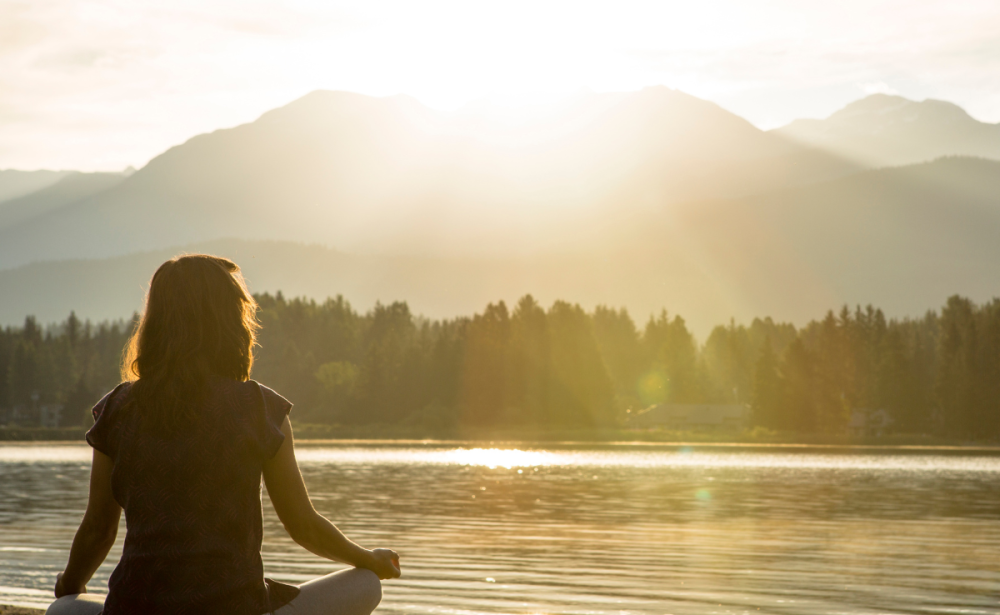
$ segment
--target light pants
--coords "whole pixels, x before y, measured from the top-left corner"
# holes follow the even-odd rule
[[[365,569],[351,568],[321,577],[300,585],[300,593],[289,603],[275,611],[273,615],[369,615],[378,605],[382,597],[381,584],[375,573]],[[104,603],[104,596],[85,594],[63,596],[56,601],[46,610],[46,615],[101,615]]]

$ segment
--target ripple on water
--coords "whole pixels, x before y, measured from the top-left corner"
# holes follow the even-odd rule
[[[393,547],[402,554],[405,578],[386,583],[381,612],[443,614],[570,614],[619,615],[731,613],[883,613],[994,612],[1000,590],[1000,491],[994,487],[1000,466],[996,458],[965,455],[892,455],[831,453],[808,449],[794,452],[657,449],[560,449],[421,446],[303,446],[299,450],[303,473],[318,509],[364,545]],[[47,601],[54,575],[61,568],[85,502],[90,453],[85,445],[47,447],[0,445],[0,602]],[[269,505],[265,505],[264,561],[268,575],[291,582],[301,582],[337,568],[291,543]],[[92,589],[105,583],[119,554],[124,526],[110,560],[98,570]]]

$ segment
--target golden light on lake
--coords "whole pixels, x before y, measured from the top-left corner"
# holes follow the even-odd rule
[[[552,463],[558,456],[551,453],[526,451],[515,449],[502,449],[492,448],[488,449],[476,448],[474,449],[458,449],[442,453],[441,457],[448,457],[446,461],[460,465],[485,466],[494,469],[498,467],[509,469],[520,467],[547,465]]]

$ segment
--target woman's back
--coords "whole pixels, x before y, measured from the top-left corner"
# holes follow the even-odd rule
[[[253,363],[258,309],[235,262],[220,257],[194,254],[175,257],[159,266],[150,283],[144,312],[126,348],[122,366],[123,383],[94,407],[95,424],[86,437],[94,449],[87,510],[75,536],[65,571],[58,575],[49,615],[123,615],[207,614],[254,615],[277,611],[277,615],[369,615],[381,598],[380,579],[400,577],[398,555],[390,549],[366,549],[353,542],[312,506],[296,460],[287,400],[249,379]],[[295,588],[264,579],[260,551],[262,540],[261,484],[263,477],[277,516],[293,540],[318,556],[356,567],[322,576]],[[127,531],[122,557],[110,580],[107,602],[86,597],[86,585],[114,545],[122,510],[126,513]]]
[[[112,493],[125,512],[128,528],[122,559],[111,578],[104,614],[204,612],[258,615],[287,603],[295,592],[273,591],[269,605],[260,555],[262,535],[261,502],[261,476],[263,463],[277,452],[284,438],[280,427],[292,404],[276,393],[255,382],[210,378],[194,414],[198,419],[167,432],[136,405],[128,406],[131,384],[120,385],[94,408],[96,423],[87,436],[88,442],[113,460]]]

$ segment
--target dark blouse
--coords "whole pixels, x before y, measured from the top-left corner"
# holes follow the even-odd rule
[[[112,493],[125,512],[127,530],[121,560],[111,576],[103,615],[135,615],[198,614],[257,615],[271,611],[289,602],[299,590],[264,578],[260,551],[262,540],[261,476],[263,462],[274,456],[285,438],[279,428],[293,405],[272,390],[253,381],[241,382],[216,378],[198,407],[198,422],[172,434],[161,433],[143,419],[142,408],[125,407],[131,384],[120,384],[93,408],[95,423],[86,436],[89,444],[113,459]]]

